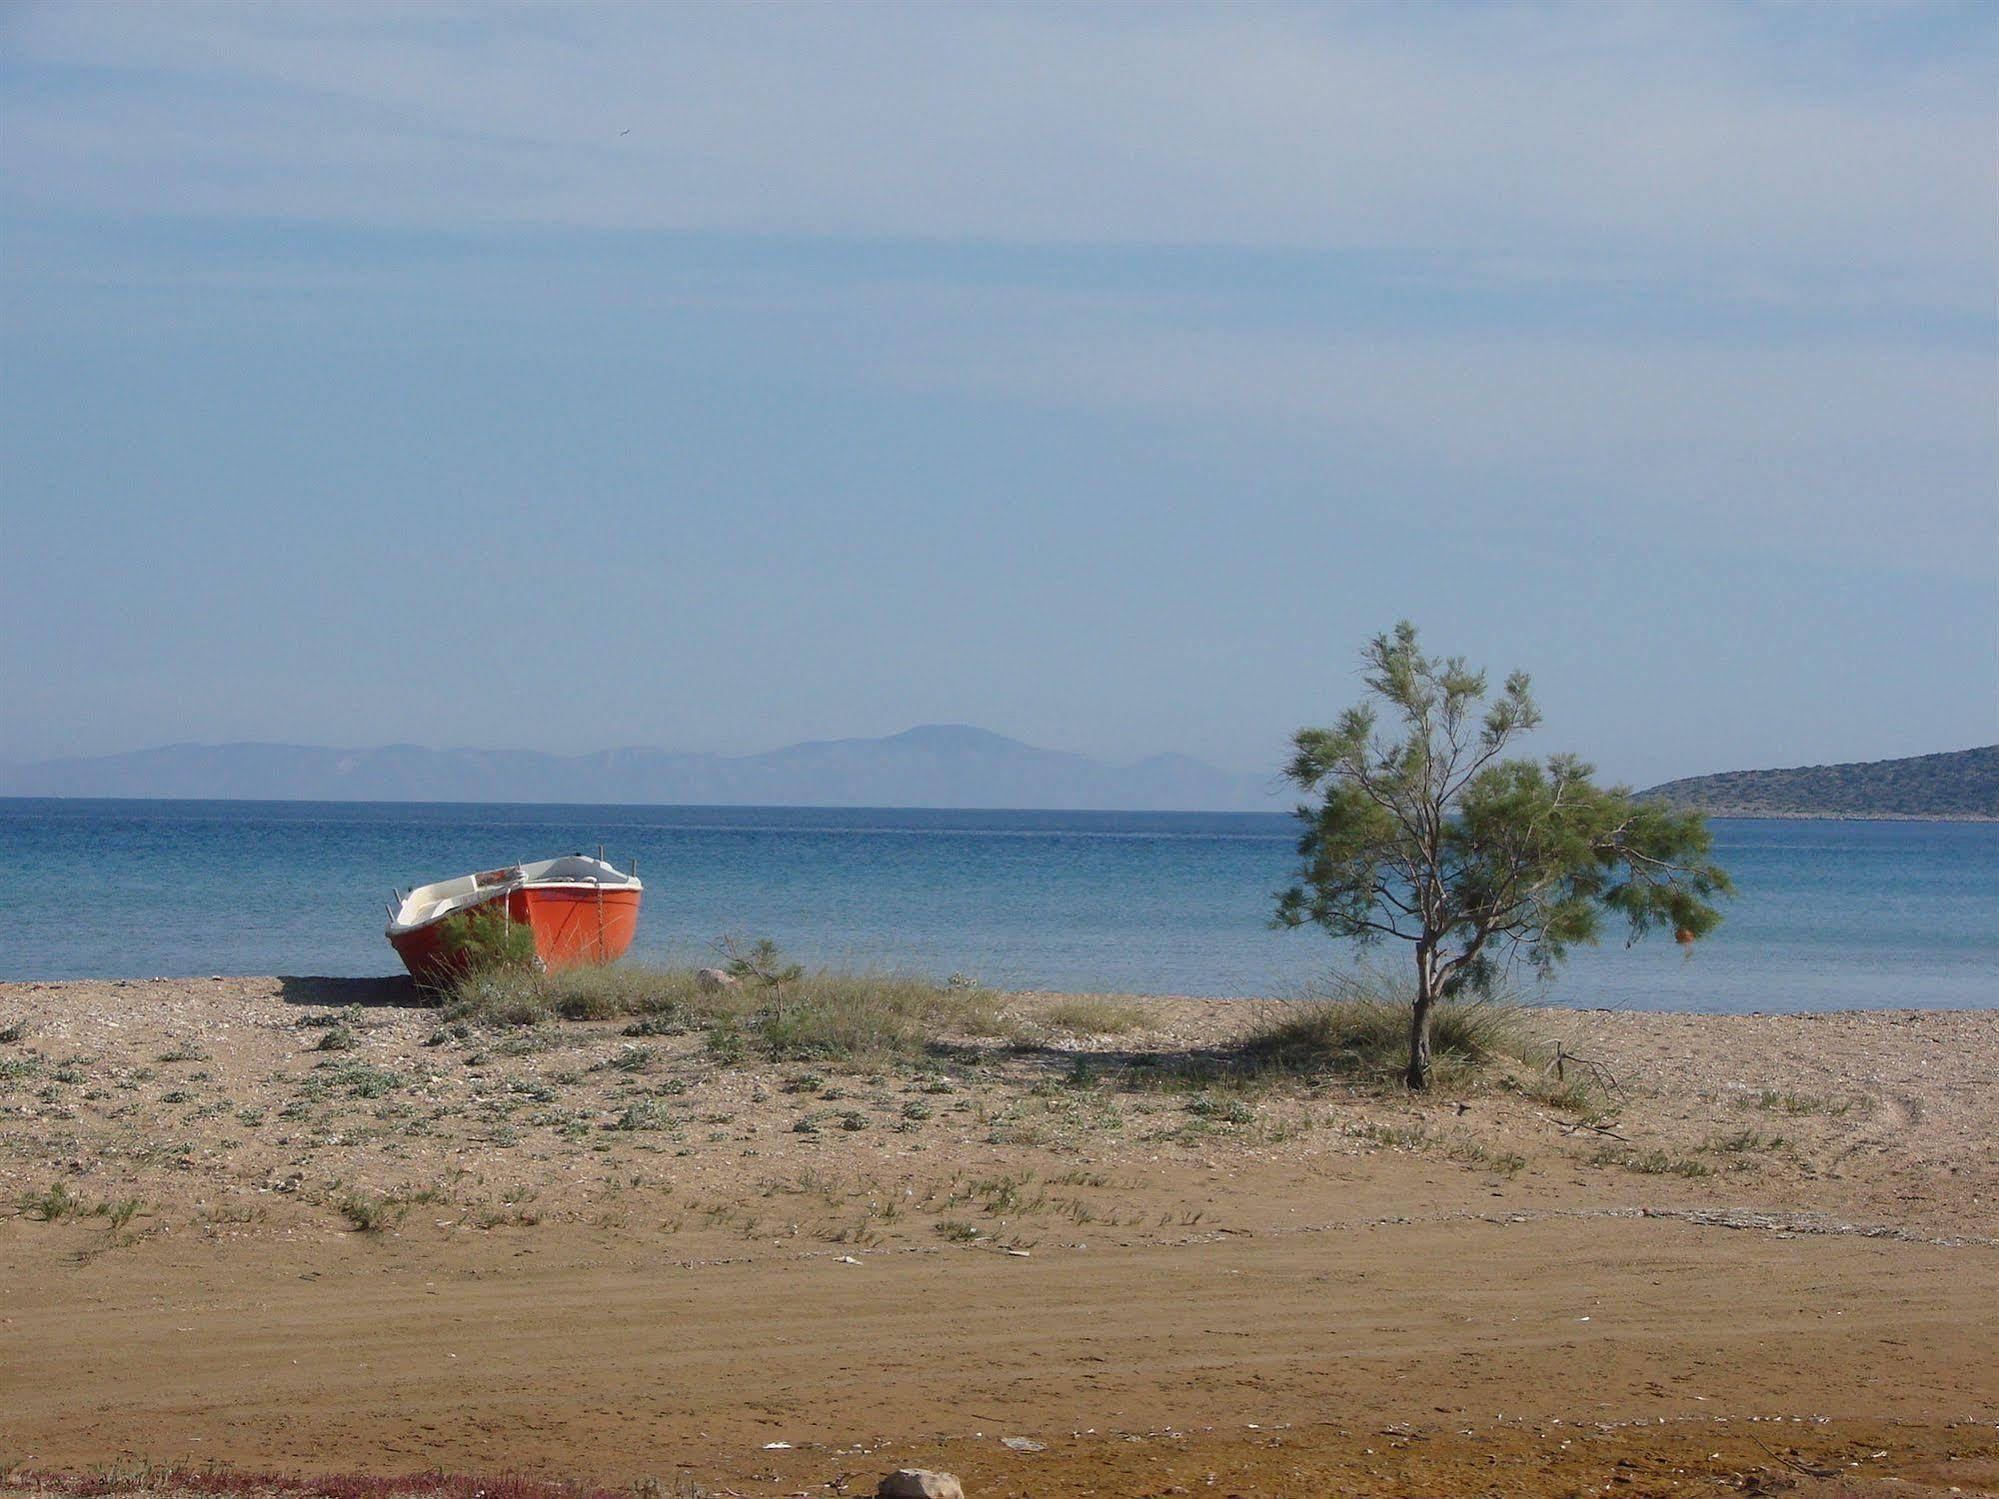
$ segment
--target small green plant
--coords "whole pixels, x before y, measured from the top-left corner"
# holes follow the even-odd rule
[[[691,1028],[685,1015],[676,1007],[669,1007],[643,1015],[623,1028],[622,1035],[635,1038],[685,1035]]]
[[[1186,1111],[1199,1117],[1234,1125],[1248,1124],[1256,1119],[1256,1110],[1241,1099],[1220,1099],[1202,1094],[1192,1099],[1185,1105]]]
[[[1704,1148],[1718,1153],[1736,1155],[1769,1153],[1780,1148],[1786,1143],[1781,1135],[1767,1135],[1757,1130],[1743,1130],[1733,1134],[1709,1140]]]
[[[341,1052],[355,1049],[358,1045],[358,1039],[354,1031],[344,1024],[335,1024],[323,1032],[313,1050],[320,1052]]]
[[[16,1021],[0,1027],[0,1044],[12,1044],[21,1041],[27,1035],[27,1028],[26,1023]]]
[[[804,975],[802,966],[784,959],[775,943],[767,938],[758,939],[746,946],[725,933],[715,946],[723,957],[725,971],[747,987],[770,991],[774,997],[780,995],[785,985],[797,982]]]
[[[383,1232],[401,1220],[408,1210],[408,1204],[397,1200],[360,1192],[351,1192],[341,1196],[336,1205],[356,1231],[370,1234]]]
[[[1844,1116],[1852,1107],[1852,1101],[1786,1091],[1764,1090],[1757,1097],[1756,1106],[1765,1111],[1800,1117],[1823,1115],[1833,1117]]]
[[[647,1131],[665,1129],[670,1121],[655,1100],[647,1098],[630,1103],[609,1127],[619,1131]]]
[[[1613,1164],[1633,1173],[1648,1175],[1674,1175],[1691,1179],[1703,1178],[1713,1175],[1713,1168],[1705,1162],[1689,1158],[1677,1158],[1659,1149],[1643,1152],[1623,1152],[1606,1148],[1593,1158],[1596,1164]]]
[[[955,1243],[967,1243],[977,1240],[981,1235],[981,1231],[974,1225],[963,1220],[947,1219],[939,1222],[936,1226],[936,1232],[947,1241]]]
[[[452,960],[468,973],[496,970],[528,970],[539,966],[532,928],[524,923],[513,923],[502,902],[493,903],[448,917],[440,928],[441,945]]]
[[[21,1201],[21,1209],[25,1215],[43,1222],[55,1222],[82,1211],[82,1201],[63,1182],[56,1182],[43,1193],[26,1195]]]
[[[706,1038],[706,1048],[710,1057],[721,1066],[739,1066],[748,1058],[748,1040],[739,1024],[730,1018],[724,1018],[711,1027]]]

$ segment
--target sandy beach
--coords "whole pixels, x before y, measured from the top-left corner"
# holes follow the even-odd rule
[[[719,1494],[860,1494],[900,1464],[950,1468],[971,1495],[1704,1492],[1978,1492],[1999,1482],[1999,1157],[1999,1014],[1946,1011],[1737,1018],[1546,1010],[1534,1023],[1610,1081],[1598,1108],[1556,1108],[1525,1068],[1425,1100],[1351,1086],[1194,1086],[1159,1063],[1225,1045],[1267,1003],[1131,1000],[1118,1033],[947,1054],[920,1068],[871,1072],[716,1060],[696,1035],[628,1036],[618,1020],[515,1033],[454,1032],[388,981],[221,978],[0,985],[0,1462],[39,1472],[182,1459],[293,1473],[528,1470],[618,1485],[645,1476]],[[1029,1016],[1058,997],[1010,997]]]

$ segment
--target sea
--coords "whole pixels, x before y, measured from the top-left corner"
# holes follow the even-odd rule
[[[1361,959],[1397,972],[1399,944],[1358,955],[1313,929],[1273,931],[1268,918],[1295,861],[1296,824],[1283,815],[856,809],[0,799],[0,980],[276,974],[362,976],[398,971],[382,933],[392,889],[555,854],[599,850],[622,868],[636,862],[646,890],[635,960],[709,962],[721,937],[769,938],[801,962],[970,978],[1008,988],[1236,997],[1303,995]],[[1629,946],[1615,929],[1548,980],[1514,975],[1522,999],[1570,1006],[1724,1013],[1999,1007],[1999,823],[1716,820],[1716,853],[1739,887],[1717,935],[1688,948],[1659,935]]]

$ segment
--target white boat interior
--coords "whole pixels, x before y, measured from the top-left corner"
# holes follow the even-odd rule
[[[401,896],[393,911],[388,931],[392,935],[440,921],[451,915],[517,889],[533,886],[577,886],[601,889],[642,890],[635,872],[620,871],[606,861],[578,854],[490,870],[420,886]]]

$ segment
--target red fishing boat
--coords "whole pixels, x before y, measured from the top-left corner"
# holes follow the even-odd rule
[[[495,918],[507,928],[524,925],[532,934],[536,956],[547,971],[614,960],[625,954],[634,938],[643,889],[635,871],[621,872],[603,859],[576,855],[485,871],[419,887],[399,896],[391,906],[386,936],[414,978],[427,983],[442,982],[463,971],[471,960],[464,937],[474,919]]]

